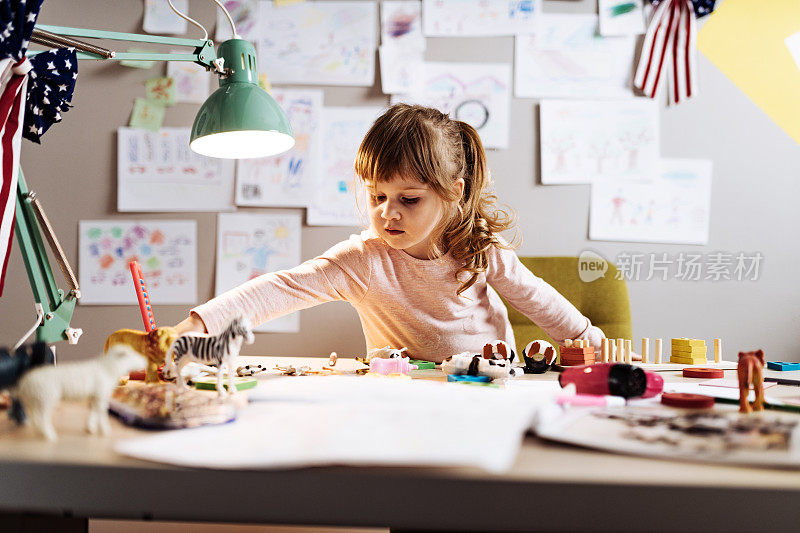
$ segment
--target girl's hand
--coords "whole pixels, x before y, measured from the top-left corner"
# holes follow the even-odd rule
[[[207,329],[201,318],[193,313],[192,315],[180,322],[175,327],[179,335],[182,335],[186,333],[208,333]]]

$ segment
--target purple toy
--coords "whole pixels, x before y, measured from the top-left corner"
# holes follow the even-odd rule
[[[418,365],[409,364],[409,358],[403,357],[399,357],[387,359],[377,357],[370,360],[370,372],[374,372],[386,375],[392,373],[397,373],[406,374],[412,370],[416,370]]]

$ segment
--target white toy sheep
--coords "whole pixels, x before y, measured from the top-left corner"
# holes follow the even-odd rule
[[[87,432],[93,433],[99,432],[104,435],[110,431],[110,424],[108,418],[108,407],[110,396],[120,377],[144,366],[146,362],[143,356],[124,345],[114,345],[106,355],[83,361],[61,363],[56,366],[39,367],[26,373],[12,391],[12,396],[21,403],[31,424],[44,436],[53,442],[58,437],[52,424],[52,410],[61,399],[74,400],[86,399],[90,401],[91,408],[87,421]]]

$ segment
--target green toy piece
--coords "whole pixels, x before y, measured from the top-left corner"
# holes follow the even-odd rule
[[[198,378],[193,380],[195,384],[196,389],[201,390],[216,390],[217,377],[213,376]],[[256,387],[257,383],[257,379],[242,377],[235,377],[234,381],[237,391],[247,390]],[[224,387],[228,389],[227,383],[224,383]]]

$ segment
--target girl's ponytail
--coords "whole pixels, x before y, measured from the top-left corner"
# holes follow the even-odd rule
[[[509,228],[514,224],[513,218],[508,212],[495,208],[496,196],[490,191],[491,179],[482,142],[475,128],[463,121],[455,121],[459,128],[463,157],[463,166],[464,192],[458,206],[459,216],[453,217],[451,225],[444,232],[445,241],[454,258],[463,264],[456,273],[460,280],[463,272],[471,273],[468,279],[462,282],[458,290],[459,295],[470,288],[477,280],[478,275],[486,270],[488,262],[486,252],[490,246],[507,246],[498,239],[496,234]]]

